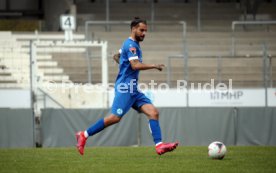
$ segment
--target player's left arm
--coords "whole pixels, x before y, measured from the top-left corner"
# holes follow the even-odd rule
[[[164,64],[145,64],[141,62],[137,59],[133,59],[135,60],[130,60],[130,63],[133,70],[143,70],[156,69],[160,71],[162,71],[165,66]]]
[[[118,53],[117,53],[113,55],[113,59],[118,65],[120,62],[120,58],[122,51],[122,49],[119,49]]]
[[[120,62],[120,58],[121,54],[119,53],[113,55],[113,59],[118,65]]]

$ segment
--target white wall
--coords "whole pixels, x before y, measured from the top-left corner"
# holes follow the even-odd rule
[[[189,93],[189,106],[192,107],[264,107],[265,105],[265,90],[263,89],[234,89],[232,90],[228,90],[222,91],[216,90],[206,90],[202,91],[198,90],[190,90]]]
[[[266,102],[265,97],[265,89],[237,89],[230,91],[215,91],[207,90],[203,91],[191,90],[188,91],[184,90],[179,91],[175,90],[161,91],[163,90],[148,90],[143,92],[152,100],[152,103],[157,107],[264,107]],[[90,89],[88,93],[83,86],[78,88],[65,88],[67,89],[56,88],[55,92],[48,92],[52,97],[66,108],[104,108],[111,107],[114,97],[114,91],[112,90],[107,93],[101,89]],[[29,90],[17,89],[0,89],[0,108],[30,108],[31,101],[30,92]],[[276,88],[269,88],[267,95],[267,102],[269,107],[276,107]],[[47,107],[55,107],[51,102],[47,101]],[[48,93],[47,89],[44,90]]]
[[[157,107],[265,107],[266,101],[265,93],[265,89],[234,89],[227,91],[229,90],[224,91],[220,90],[189,90],[187,94],[187,90],[173,90],[163,91],[153,90],[143,91],[152,100],[153,104]],[[268,106],[272,107],[276,107],[276,88],[268,89]],[[111,108],[114,96],[114,92],[112,90],[109,94],[109,105]]]
[[[30,90],[18,89],[1,89],[0,92],[0,108],[31,108],[31,101]]]
[[[269,88],[267,92],[269,92],[267,94],[268,102],[268,106],[272,107],[276,107],[276,88]]]

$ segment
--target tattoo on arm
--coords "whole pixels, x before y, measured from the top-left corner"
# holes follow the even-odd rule
[[[113,60],[117,63],[119,64],[120,59],[120,55],[122,54],[118,53],[113,55]]]

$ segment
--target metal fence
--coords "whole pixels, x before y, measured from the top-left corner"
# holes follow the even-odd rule
[[[205,57],[203,58],[200,57],[186,58],[182,55],[174,55],[167,57],[167,82],[170,87],[175,87],[175,81],[180,79],[185,80],[187,84],[192,83],[204,83],[209,82],[213,79],[215,84],[232,81],[233,87],[238,88],[270,88],[275,87],[275,77],[273,73],[275,70],[275,61],[273,57],[268,54],[267,45],[263,43],[262,48],[263,56],[247,57],[236,57],[234,58],[230,56]],[[198,66],[195,64],[201,61],[201,64]],[[174,70],[178,68],[178,71]]]
[[[239,25],[243,26],[245,29],[245,26],[249,26],[249,25],[253,26],[254,24],[254,26],[261,25],[266,25],[267,27],[266,26],[266,31],[264,32],[268,32],[269,30],[269,25],[275,25],[276,23],[276,21],[233,21],[231,26],[232,32],[231,40],[232,42],[231,50],[232,56],[236,56],[236,42],[237,36],[235,34],[236,30],[236,26]]]

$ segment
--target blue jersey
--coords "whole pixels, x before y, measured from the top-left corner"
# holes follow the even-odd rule
[[[115,87],[115,96],[113,102],[111,112],[112,110],[112,114],[116,115],[120,117],[121,117],[126,114],[131,107],[139,112],[142,105],[146,104],[152,104],[150,100],[142,93],[138,91],[138,84],[139,70],[133,70],[131,66],[130,61],[136,59],[142,62],[142,52],[140,48],[139,42],[134,41],[130,38],[126,39],[128,40],[125,40],[120,51],[121,55],[120,58],[119,73],[116,80]]]
[[[117,90],[118,85],[126,84],[128,86],[132,85],[134,90],[137,91],[138,86],[139,70],[133,70],[129,61],[137,59],[141,62],[142,62],[142,52],[140,48],[139,42],[135,41],[130,38],[126,39],[128,40],[125,40],[120,50],[121,52],[120,60],[119,71],[115,84],[115,91]]]

